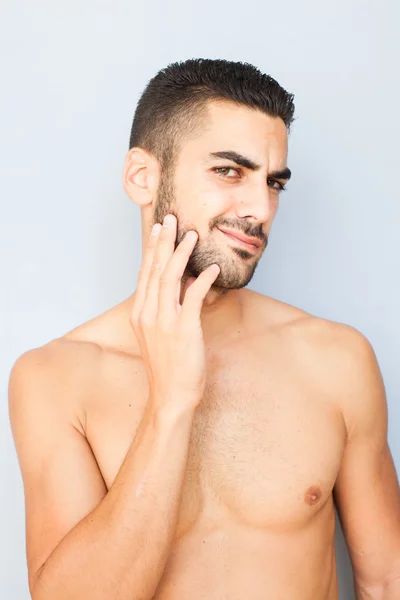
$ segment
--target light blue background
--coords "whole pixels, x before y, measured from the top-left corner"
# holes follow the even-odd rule
[[[373,345],[383,372],[389,403],[389,441],[398,471],[400,466],[399,358],[400,354],[400,254],[399,250],[400,202],[397,179],[399,154],[399,40],[400,4],[394,0],[316,0],[201,2],[121,2],[84,0],[64,2],[3,0],[0,7],[0,143],[1,323],[0,481],[0,598],[28,600],[23,487],[8,421],[7,384],[12,363],[23,351],[43,344],[126,298],[135,288],[141,253],[140,210],[125,197],[121,181],[133,113],[138,98],[148,80],[167,63],[193,57],[225,58],[250,62],[277,79],[289,91],[295,93],[297,118],[290,138],[289,165],[294,173],[274,224],[269,245],[250,287],[323,317],[351,324],[363,332]],[[353,600],[352,576],[344,541],[339,528],[337,542],[341,600]]]

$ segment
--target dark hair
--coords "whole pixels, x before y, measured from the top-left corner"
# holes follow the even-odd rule
[[[153,154],[160,162],[162,167],[166,168],[172,164],[180,143],[185,137],[197,132],[202,122],[202,118],[205,114],[207,100],[228,101],[260,110],[272,117],[281,117],[289,132],[294,112],[293,95],[287,92],[270,76],[262,73],[251,64],[224,60],[200,59],[190,59],[183,62],[176,62],[159,71],[150,81],[144,91],[137,105],[130,134],[129,148],[140,147]]]

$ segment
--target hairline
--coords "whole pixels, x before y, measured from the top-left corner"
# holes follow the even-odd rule
[[[247,108],[273,118],[280,118],[289,134],[290,126],[286,124],[280,115],[274,115],[256,106],[251,106],[246,103],[225,97],[221,95],[215,96],[187,102],[185,107],[191,114],[193,125],[188,127],[186,134],[177,134],[171,133],[172,144],[168,146],[172,149],[172,156],[164,163],[163,159],[156,158],[160,162],[163,172],[173,170],[178,160],[179,155],[183,148],[185,143],[194,139],[200,134],[204,132],[207,128],[206,126],[202,127],[206,122],[209,111],[209,106],[213,103],[224,104]],[[184,113],[187,111],[182,111],[181,107],[178,107],[175,114],[172,116],[171,121],[176,119],[178,127],[180,121],[184,121]],[[167,127],[173,129],[174,125],[169,123]],[[154,152],[146,148],[150,152],[154,157]],[[195,114],[197,108],[199,113]]]

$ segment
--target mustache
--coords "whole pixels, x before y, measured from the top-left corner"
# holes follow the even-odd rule
[[[209,234],[215,229],[219,227],[224,227],[244,234],[250,237],[254,237],[261,241],[263,246],[267,247],[269,240],[269,236],[262,231],[262,227],[260,226],[255,227],[249,226],[248,222],[243,221],[241,222],[215,220],[209,224]],[[176,243],[176,247],[189,229],[193,229],[197,231],[199,237],[197,244],[200,240],[200,235],[196,227],[184,227],[180,226],[179,220],[177,215],[178,227],[178,233]],[[174,212],[170,210],[169,212]]]

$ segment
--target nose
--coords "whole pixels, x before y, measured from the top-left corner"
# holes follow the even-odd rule
[[[266,223],[271,217],[271,204],[270,191],[266,183],[263,185],[254,185],[242,191],[241,195],[237,198],[236,211],[237,216],[241,218],[254,220],[260,223]]]

